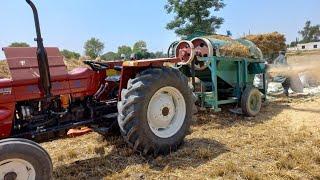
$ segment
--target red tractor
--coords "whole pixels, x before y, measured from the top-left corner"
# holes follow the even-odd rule
[[[112,131],[119,130],[127,143],[136,151],[144,155],[165,155],[176,150],[183,141],[189,129],[193,113],[194,98],[186,77],[178,70],[170,67],[176,64],[184,64],[190,54],[182,48],[179,50],[181,57],[147,60],[121,61],[102,63],[91,61],[85,61],[89,68],[78,68],[68,73],[62,57],[58,48],[44,48],[39,22],[37,10],[31,0],[26,0],[33,10],[37,37],[37,48],[3,48],[10,70],[12,79],[0,79],[0,140],[0,167],[0,179],[49,179],[52,171],[52,166],[50,158],[44,149],[32,141],[17,138],[24,138],[36,140],[44,136],[57,135],[69,129],[84,126],[88,126],[100,133],[106,135]],[[117,71],[120,75],[106,76],[109,70]]]

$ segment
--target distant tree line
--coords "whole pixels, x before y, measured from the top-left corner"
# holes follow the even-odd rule
[[[297,45],[298,43],[302,43],[319,42],[320,40],[320,25],[312,25],[311,21],[307,21],[305,24],[304,28],[298,32],[301,37],[301,39],[300,41],[297,37],[297,40],[292,42],[287,46],[292,47],[298,46]]]
[[[10,47],[30,47],[30,45],[24,42],[13,42],[13,43],[8,46]]]
[[[147,44],[146,42],[141,40],[136,42],[132,47],[127,45],[123,45],[118,47],[117,52],[112,52],[112,51],[104,53],[103,52],[105,46],[103,42],[102,42],[97,38],[92,38],[88,40],[87,40],[84,45],[84,51],[86,56],[92,59],[95,59],[99,57],[99,59],[107,61],[123,59],[129,59],[133,55],[138,59],[160,58],[167,57],[164,53],[160,51],[156,52],[150,52],[147,48]],[[67,59],[79,59],[81,55],[79,53],[65,49],[64,48],[61,52],[61,54]],[[15,42],[8,46],[11,47],[30,47],[30,45],[24,42]]]
[[[132,47],[127,45],[123,45],[118,47],[117,52],[110,51],[103,54],[100,53],[103,51],[103,48],[97,48],[100,50],[95,54],[93,56],[87,53],[85,54],[88,56],[93,58],[99,56],[100,56],[102,60],[110,61],[112,60],[125,59],[129,59],[133,56],[138,59],[160,58],[165,57],[165,55],[163,52],[149,52],[148,48],[147,47],[147,43],[144,41],[140,40],[135,43]],[[93,42],[92,39],[88,41],[87,40],[86,44],[92,44],[89,46],[85,46],[86,52],[90,52],[87,47],[94,47],[94,44],[104,44],[97,39],[96,38]]]

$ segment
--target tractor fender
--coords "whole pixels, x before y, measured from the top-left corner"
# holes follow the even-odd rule
[[[138,73],[149,68],[157,68],[166,66],[167,63],[171,64],[169,63],[175,64],[180,62],[182,61],[178,58],[161,58],[157,59],[138,60],[132,61],[124,61],[122,64],[121,76],[119,92],[119,97],[121,97],[121,90],[127,88],[127,84],[129,80],[135,78]]]

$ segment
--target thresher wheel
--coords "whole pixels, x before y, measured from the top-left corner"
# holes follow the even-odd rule
[[[122,91],[121,100],[118,104],[119,115],[118,120],[122,135],[131,147],[136,151],[141,153],[146,156],[151,155],[156,156],[160,154],[165,155],[177,150],[189,130],[193,112],[194,100],[192,92],[188,85],[188,80],[180,71],[168,68],[158,68],[156,69],[148,69],[139,74],[136,78],[129,81],[127,88]]]
[[[52,179],[52,163],[50,157],[46,151],[35,142],[23,139],[6,139],[0,141],[0,179],[9,180],[14,179],[21,180],[19,179],[28,180],[35,180]]]
[[[250,117],[254,117],[254,116],[258,115],[261,109],[262,103],[262,97],[261,93],[257,88],[253,87],[247,87],[243,93],[242,96],[241,100],[241,104],[242,110],[244,114]]]

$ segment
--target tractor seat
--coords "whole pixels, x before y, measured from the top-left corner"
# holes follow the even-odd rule
[[[93,71],[91,69],[87,68],[76,68],[72,70],[73,71],[68,72],[68,75],[70,80],[83,79],[88,77],[92,75],[93,73]]]
[[[3,78],[4,79],[0,79],[0,88],[12,87],[10,86],[12,86],[12,80],[11,79]]]

